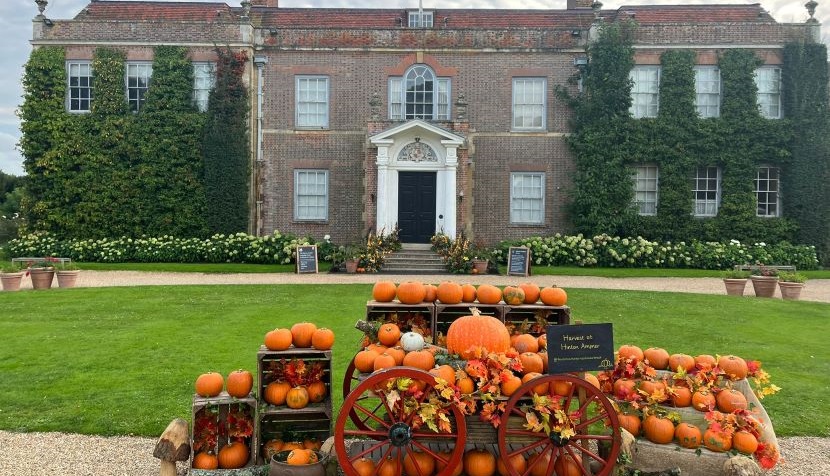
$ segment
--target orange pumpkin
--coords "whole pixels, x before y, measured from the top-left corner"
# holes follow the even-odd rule
[[[544,333],[543,335],[540,335],[537,339],[538,348],[541,350],[542,349],[546,349],[547,347],[547,337]]]
[[[286,403],[289,408],[296,409],[300,409],[304,408],[308,405],[309,401],[309,394],[306,388],[301,386],[298,386],[291,389],[288,393],[286,397]]]
[[[318,439],[314,437],[307,437],[303,442],[303,448],[313,450],[318,450],[322,447],[322,443]],[[312,450],[313,458],[317,456]]]
[[[383,323],[379,328],[377,333],[379,342],[386,346],[395,346],[400,338],[401,334],[400,328],[395,324],[391,323]]]
[[[640,435],[642,423],[638,415],[630,414],[618,414],[618,418],[620,427],[625,429],[634,436],[636,437]]]
[[[291,388],[290,384],[286,382],[271,382],[266,386],[263,397],[267,403],[274,405],[281,405],[285,404],[287,395]]]
[[[459,379],[456,383],[461,393],[467,395],[472,394],[475,390],[475,383],[470,377],[464,377],[466,378]]]
[[[437,286],[430,284],[424,284],[425,292],[424,302],[435,302],[437,298]]]
[[[542,360],[540,356],[535,352],[526,352],[521,354],[520,354],[519,358],[523,368],[522,373],[525,374],[530,372],[541,373],[544,371],[544,365]]]
[[[406,352],[401,346],[395,346],[397,347],[388,348],[385,352],[393,357],[397,366],[403,365],[403,361],[406,354]]]
[[[543,372],[547,372],[548,370],[548,352],[545,350],[538,352],[538,354],[542,360],[543,362]]]
[[[712,393],[705,389],[701,389],[693,393],[692,398],[692,407],[699,411],[705,412],[710,411],[714,409],[716,405],[716,400]]]
[[[462,298],[462,302],[466,302],[471,303],[476,300],[476,288],[472,284],[466,283],[462,285],[462,291],[463,293]]]
[[[527,469],[527,462],[523,454],[517,453],[508,459],[510,465],[519,475],[523,475]],[[503,457],[497,458],[497,471],[500,476],[510,476],[510,473]]]
[[[301,322],[293,325],[291,329],[292,337],[294,346],[300,348],[307,348],[311,347],[313,333],[317,330],[317,326],[315,324],[307,322]]]
[[[363,373],[371,373],[374,369],[374,361],[379,355],[376,351],[372,350],[364,350],[357,353],[354,358],[354,362],[355,368],[359,371]]]
[[[729,451],[732,447],[732,438],[728,435],[715,431],[711,429],[707,429],[703,435],[703,444],[708,449],[715,452],[724,452]]]
[[[485,304],[497,304],[501,302],[502,296],[502,291],[495,286],[488,284],[482,284],[477,288],[476,293],[477,298],[480,303]]]
[[[449,451],[445,451],[443,452],[437,452],[436,455],[438,456],[435,460],[435,469],[436,473],[441,473],[446,468],[448,463],[451,458],[452,453]],[[460,476],[463,472],[463,464],[457,464],[450,475],[451,476]]]
[[[748,367],[744,359],[733,355],[727,355],[721,357],[718,361],[718,366],[730,380],[740,380],[746,378],[748,371]]]
[[[312,335],[312,347],[319,350],[328,350],[332,348],[334,343],[335,337],[334,333],[331,329],[325,328],[321,328],[314,331]]]
[[[269,350],[276,351],[283,351],[288,349],[292,344],[293,337],[292,336],[291,330],[278,328],[266,333],[264,340],[265,345]]]
[[[650,415],[643,421],[643,430],[646,437],[649,441],[660,444],[670,443],[674,439],[675,428],[673,422],[666,418],[661,417],[657,415]]]
[[[306,465],[310,463],[311,456],[311,452],[306,449],[295,449],[290,451],[286,460],[286,463],[290,465]]]
[[[539,352],[539,344],[537,338],[529,334],[519,334],[521,335],[514,336],[512,340],[512,345],[518,353],[533,352]]]
[[[303,443],[299,441],[292,441],[290,442],[286,442],[283,446],[282,451],[289,451],[297,449],[305,449]]]
[[[626,359],[634,359],[640,362],[644,360],[644,353],[640,347],[633,345],[628,344],[626,345],[622,345],[618,350],[618,360],[622,361]]]
[[[539,453],[534,456],[531,456],[529,460],[529,466],[531,467],[530,474],[532,476],[548,476],[548,466],[550,465],[551,457],[551,451],[544,451],[543,453]]]
[[[385,352],[374,359],[373,367],[373,371],[377,371],[379,370],[396,366],[395,360],[393,356]]]
[[[493,476],[496,471],[496,459],[494,455],[488,451],[481,449],[474,449],[466,452],[463,459],[464,471],[467,476]]]
[[[698,427],[682,421],[675,429],[675,438],[680,446],[685,448],[696,449],[702,444],[702,434]]]
[[[328,393],[327,388],[324,382],[318,381],[308,385],[307,389],[309,401],[313,403],[317,403],[323,401]]]
[[[734,433],[732,437],[732,447],[740,453],[749,454],[754,454],[758,447],[759,443],[756,437],[752,434],[744,430],[741,430]]]
[[[451,323],[448,329],[446,337],[447,349],[450,354],[459,354],[464,360],[469,360],[475,357],[483,350],[493,353],[506,352],[510,347],[510,336],[504,324],[495,317],[480,315],[477,309],[473,309],[472,315],[460,317]]]
[[[676,353],[669,356],[669,370],[677,372],[679,368],[683,368],[687,372],[694,370],[695,366],[695,362],[694,358],[689,355],[680,353]]]
[[[430,371],[428,372],[437,378],[440,378],[451,384],[455,384],[456,378],[456,374],[455,370],[452,366],[448,365],[442,365],[428,370]]]
[[[690,389],[686,387],[675,386],[670,388],[668,393],[671,404],[675,407],[689,407],[692,403],[692,393]]]
[[[362,457],[356,461],[352,462],[353,469],[357,472],[358,476],[374,476],[376,467],[374,461],[366,457]]]
[[[457,304],[461,302],[463,297],[463,290],[460,284],[450,281],[444,281],[437,286],[437,299],[443,304]]]
[[[543,288],[540,292],[540,298],[545,305],[554,306],[565,306],[567,303],[567,294],[564,289],[553,286]]]
[[[663,370],[667,368],[669,364],[669,354],[666,350],[662,348],[651,347],[643,351],[644,359],[648,361],[649,365],[658,370]]]
[[[224,379],[222,375],[216,372],[207,372],[209,373],[202,374],[198,376],[195,382],[195,390],[197,394],[203,397],[215,397],[221,393],[224,385]]]
[[[209,470],[218,469],[219,463],[218,459],[216,455],[212,454],[203,451],[196,454],[193,459],[192,467],[195,469],[205,469]]]
[[[508,286],[504,288],[502,294],[504,300],[507,305],[512,305],[514,306],[523,304],[525,299],[525,293],[520,287]]]
[[[617,398],[621,400],[625,400],[627,396],[632,394],[636,391],[637,381],[623,377],[614,381],[612,388],[613,388],[613,395]]]
[[[218,455],[219,468],[224,469],[236,469],[244,467],[249,459],[249,449],[243,442],[235,441],[221,448]]]
[[[253,377],[250,371],[240,369],[229,373],[226,384],[226,390],[230,396],[238,398],[244,398],[248,396],[253,386]]]
[[[716,402],[717,408],[721,411],[727,413],[731,413],[737,410],[744,410],[748,408],[748,403],[746,397],[740,391],[733,389],[724,389],[716,395]]]
[[[657,400],[660,402],[665,401],[666,397],[665,396],[665,384],[661,382],[646,380],[642,380],[639,385],[639,390],[645,393],[650,396],[654,396],[656,392],[660,391],[664,391],[664,398],[661,400]]]
[[[551,390],[554,395],[564,396],[568,396],[572,391],[573,384],[571,382],[563,380],[554,380],[550,383],[551,387]]]
[[[418,304],[422,302],[426,296],[426,290],[421,282],[409,281],[400,284],[397,289],[397,297],[400,302],[404,304]]]
[[[540,290],[539,286],[533,283],[524,283],[518,286],[524,291],[525,295],[524,304],[535,304],[539,300],[540,294]]]
[[[413,367],[424,370],[431,370],[435,365],[435,358],[433,354],[426,350],[420,350],[407,353],[403,360],[403,365]]]
[[[714,356],[707,354],[702,354],[695,357],[695,361],[697,369],[706,370],[710,370],[717,365],[717,361]]]
[[[282,450],[284,445],[284,441],[278,438],[276,439],[272,439],[266,442],[263,446],[264,460],[270,462],[273,456]]]
[[[518,377],[514,375],[512,375],[509,377],[500,384],[500,390],[502,395],[508,397],[512,395],[522,384],[522,380]]]
[[[403,460],[404,474],[408,476],[431,476],[435,468],[435,461],[433,457],[427,453],[415,451],[409,451],[405,456]]]
[[[372,292],[372,296],[375,301],[382,302],[390,302],[395,299],[397,291],[397,287],[392,281],[379,281],[374,284]]]
[[[379,463],[377,470],[377,476],[401,476],[403,468],[398,458],[387,457],[386,459]]]
[[[555,476],[581,476],[584,474],[582,468],[582,460],[580,456],[563,453],[555,460],[554,466]]]
[[[544,395],[548,394],[549,388],[549,383],[545,382],[537,385],[533,387],[532,392],[538,395]],[[544,376],[540,373],[536,372],[531,372],[526,374],[522,378],[522,383],[525,383],[534,379]]]

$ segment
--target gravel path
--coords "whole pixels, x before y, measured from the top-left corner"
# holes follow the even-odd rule
[[[125,436],[117,437],[105,437],[58,433],[15,433],[0,431],[0,476],[28,476],[39,474],[70,476],[153,476],[158,474],[160,462],[151,456],[156,439]],[[260,274],[155,273],[123,271],[82,271],[77,286],[82,287],[155,285],[237,284],[293,284],[372,283],[379,279],[379,275],[355,275],[337,274],[299,275],[283,273]],[[596,288],[715,294],[725,294],[724,286],[719,278],[609,278],[562,276],[534,276],[532,280],[541,285],[555,284],[567,288]],[[791,437],[778,439],[784,461],[768,475],[776,476],[797,476],[830,475],[830,438]],[[830,279],[810,280],[802,293],[802,299],[830,303]],[[523,277],[493,276],[475,276],[475,283],[516,284],[529,280]],[[382,275],[396,282],[412,279],[437,283],[446,279],[463,280],[456,276],[446,275],[424,276],[408,276]],[[745,295],[753,296],[752,286],[748,283]],[[186,466],[179,464],[179,475],[186,473]],[[32,287],[27,280],[23,287]]]

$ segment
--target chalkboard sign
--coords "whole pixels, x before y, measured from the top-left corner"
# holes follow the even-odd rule
[[[552,325],[547,326],[547,345],[549,374],[595,370],[606,370],[612,368],[614,364],[614,352],[612,323],[598,324]]]
[[[530,273],[530,249],[526,247],[509,247],[508,255],[507,275],[528,276]]]
[[[317,246],[315,245],[297,246],[296,259],[297,273],[318,273],[318,267]]]

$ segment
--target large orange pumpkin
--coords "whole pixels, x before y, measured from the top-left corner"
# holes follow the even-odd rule
[[[724,389],[716,395],[716,402],[717,408],[724,413],[731,413],[738,409],[743,410],[748,409],[748,403],[746,397],[740,391],[733,389]]]
[[[195,469],[207,469],[209,470],[218,469],[219,463],[217,456],[203,451],[196,454],[193,459],[192,467]]]
[[[480,284],[476,291],[477,298],[480,303],[485,304],[497,304],[501,302],[502,296],[502,291],[498,287],[488,284]]]
[[[435,466],[435,462],[433,457],[427,453],[415,451],[409,451],[403,459],[404,474],[408,476],[432,476]]]
[[[527,462],[523,454],[517,453],[508,459],[510,465],[519,475],[523,475],[527,469]],[[511,476],[504,458],[501,457],[497,459],[497,471],[500,476]]]
[[[399,327],[393,323],[383,323],[379,328],[377,332],[378,336],[378,340],[385,346],[395,346],[401,336],[401,332]]]
[[[373,371],[374,362],[379,354],[373,350],[364,350],[357,353],[354,358],[354,364],[356,369],[363,373],[369,373]]]
[[[471,303],[476,300],[476,288],[472,284],[466,283],[462,285],[462,291],[463,293],[462,298],[462,302],[466,302]]]
[[[482,315],[474,308],[471,315],[460,317],[451,323],[447,332],[447,349],[450,354],[459,354],[463,359],[468,360],[474,358],[483,351],[494,353],[506,352],[510,347],[510,336],[504,324],[495,317]]]
[[[667,368],[669,364],[669,353],[665,349],[661,348],[650,347],[643,351],[644,357],[652,367],[659,370],[663,370]]]
[[[646,437],[649,441],[660,444],[666,444],[671,442],[674,438],[675,428],[672,421],[666,418],[661,417],[657,415],[650,415],[643,421],[643,430]]]
[[[423,370],[431,370],[435,365],[435,358],[433,354],[426,350],[408,352],[403,359],[403,365],[417,368]]]
[[[565,306],[567,303],[567,294],[564,289],[557,287],[545,287],[540,292],[540,298],[545,305],[554,306]]]
[[[253,377],[250,371],[240,369],[229,373],[226,384],[226,390],[230,396],[238,398],[244,398],[248,396],[253,386]]]
[[[287,395],[291,388],[290,384],[286,382],[271,382],[266,386],[263,397],[267,403],[274,405],[281,405],[285,404]]]
[[[426,296],[426,290],[422,283],[413,281],[405,282],[399,284],[397,290],[397,297],[400,302],[404,304],[418,304],[422,302]]]
[[[639,362],[643,361],[644,357],[644,353],[641,348],[635,345],[627,344],[619,347],[618,352],[618,360],[634,359]]]
[[[332,348],[334,343],[335,337],[334,333],[331,329],[325,328],[318,328],[312,335],[312,347],[319,350],[328,350]]]
[[[523,304],[525,299],[525,293],[520,287],[508,286],[504,288],[502,293],[504,301],[508,305],[514,305],[512,306]]]
[[[496,471],[496,459],[494,455],[488,451],[481,449],[468,450],[464,455],[464,471],[467,476],[492,476]]]
[[[220,374],[216,372],[207,372],[209,373],[202,374],[198,376],[195,382],[195,390],[197,394],[203,397],[215,397],[221,393],[224,385],[224,377]]]
[[[306,387],[298,386],[291,389],[288,393],[286,397],[286,403],[289,408],[295,409],[299,409],[304,408],[308,405],[309,401],[309,395]]]
[[[244,467],[249,459],[249,449],[243,442],[235,441],[221,448],[218,455],[219,467],[223,469],[236,469]]]
[[[669,356],[669,370],[673,371],[677,371],[679,367],[685,369],[686,373],[695,369],[695,361],[693,357],[689,355],[680,353],[676,353]]]
[[[685,448],[696,449],[701,445],[703,437],[698,427],[682,421],[675,429],[675,438],[680,446]]]
[[[457,283],[450,281],[444,281],[437,286],[437,299],[443,304],[457,304],[461,302],[463,297],[463,291],[462,286]]]
[[[727,377],[733,380],[740,380],[746,378],[748,371],[748,367],[744,359],[740,357],[732,355],[727,355],[721,357],[718,361],[718,367],[723,370]]]
[[[729,435],[719,432],[717,432],[712,429],[707,429],[703,435],[703,444],[708,449],[715,452],[724,452],[729,451],[732,447],[732,439]]]
[[[539,300],[540,294],[540,290],[539,286],[533,283],[524,283],[519,286],[524,292],[525,294],[524,304],[535,304]]]
[[[759,443],[756,437],[752,434],[744,430],[736,431],[732,438],[732,447],[740,453],[749,454],[753,454],[757,450]]]
[[[317,326],[315,324],[307,322],[295,323],[291,328],[292,337],[294,346],[300,348],[307,348],[311,347],[313,333],[317,330]]]
[[[397,287],[392,281],[377,281],[373,287],[372,296],[375,301],[382,302],[390,302],[394,300],[397,292]]]
[[[282,329],[278,328],[266,333],[264,341],[265,346],[270,350],[275,351],[282,351],[286,350],[291,346],[293,337],[290,329]]]

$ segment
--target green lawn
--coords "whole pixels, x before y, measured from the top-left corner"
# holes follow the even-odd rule
[[[338,339],[334,349],[335,408],[339,408],[340,381],[361,337],[352,325],[363,316],[371,285],[251,285],[57,289],[46,292],[0,293],[0,395],[0,429],[19,431],[63,431],[105,435],[126,434],[157,436],[174,416],[189,417],[193,382],[200,372],[216,369],[224,374],[239,367],[255,371],[257,350],[267,330],[306,319],[333,329]],[[825,341],[830,334],[830,304],[691,294],[569,289],[572,317],[587,322],[613,322],[616,344],[633,343],[642,346],[663,346],[671,352],[724,354],[733,353],[761,361],[783,391],[763,401],[779,435],[830,436],[830,358]]]

